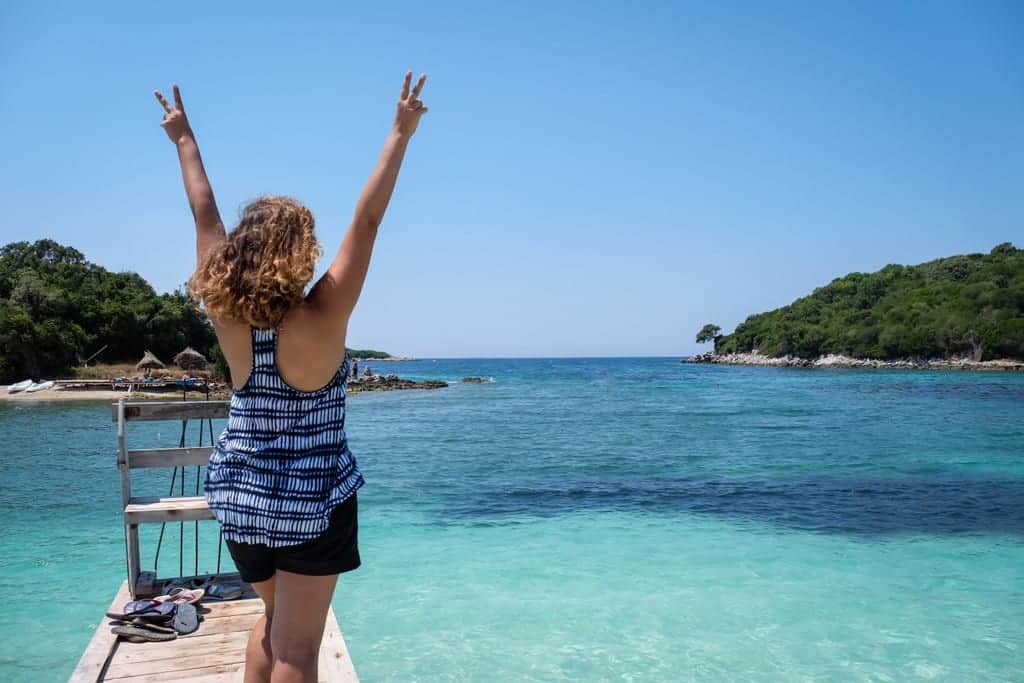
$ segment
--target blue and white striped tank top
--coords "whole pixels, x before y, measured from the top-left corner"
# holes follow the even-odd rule
[[[287,384],[278,373],[276,362],[276,334],[274,330],[252,329],[253,360],[251,373],[245,385],[233,393],[227,425],[214,447],[207,472],[205,490],[208,503],[220,523],[225,538],[236,542],[281,547],[313,540],[327,529],[331,511],[365,483],[347,444],[344,427],[349,364],[347,358],[327,385],[315,391],[298,391]]]

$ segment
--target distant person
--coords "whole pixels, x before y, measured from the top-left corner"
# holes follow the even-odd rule
[[[356,205],[353,220],[328,270],[305,295],[320,253],[311,211],[291,197],[262,196],[244,207],[238,224],[227,236],[176,84],[171,105],[158,91],[154,94],[166,113],[161,124],[176,148],[196,228],[197,267],[189,282],[192,295],[204,303],[229,366],[234,385],[229,424],[216,443],[207,469],[206,495],[243,579],[250,582],[265,604],[265,614],[253,627],[246,650],[245,681],[316,682],[319,646],[338,575],[360,566],[356,493],[364,480],[346,443],[344,400],[348,376],[345,346],[348,321],[363,287],[377,233],[395,186],[407,146],[427,108],[419,98],[426,76],[421,76],[413,86],[408,72],[402,85],[394,121],[379,160]]]
[[[368,366],[365,369],[364,373],[364,377],[372,377],[373,375],[372,369]]]
[[[352,363],[352,367],[351,378],[358,378],[358,359],[353,359]]]

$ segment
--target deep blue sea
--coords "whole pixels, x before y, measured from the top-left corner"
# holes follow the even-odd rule
[[[1024,681],[1024,374],[775,369],[683,365],[675,359],[428,360],[370,365],[408,377],[456,380],[468,374],[490,378],[489,384],[456,384],[444,390],[362,394],[349,399],[349,439],[368,483],[360,493],[362,568],[342,578],[333,604],[362,681],[508,681]],[[65,681],[125,574],[114,430],[106,404],[0,403],[0,681]],[[149,423],[130,433],[132,447],[178,445],[180,423]],[[172,527],[161,549],[160,574],[174,575],[179,569],[178,527]],[[216,525],[200,525],[200,570],[216,567]],[[170,473],[153,471],[137,483],[142,491],[166,493]],[[194,570],[193,529],[185,528],[184,570]],[[145,529],[144,564],[152,565],[157,529]],[[198,444],[199,424],[192,424],[186,438]]]

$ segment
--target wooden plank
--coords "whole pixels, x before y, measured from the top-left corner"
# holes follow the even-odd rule
[[[136,643],[122,642],[110,661],[110,665],[125,665],[137,662],[152,661],[190,657],[195,658],[209,652],[220,652],[233,649],[239,649],[244,652],[249,636],[248,631],[226,633],[198,636],[193,638],[151,643]]]
[[[118,456],[117,460],[120,477],[122,494],[122,505],[127,505],[131,498],[130,471],[128,458],[127,439],[125,416],[125,403],[122,398],[116,405],[117,432],[118,444]],[[138,579],[141,569],[140,550],[137,526],[125,522],[126,559],[128,568],[128,585],[132,598],[136,597]]]
[[[125,402],[125,419],[131,421],[143,421],[185,419],[224,418],[228,416],[230,401],[223,401],[211,400],[209,401],[151,401]],[[117,404],[113,404],[113,421],[117,421]]]
[[[260,617],[261,615],[257,613],[251,613],[223,618],[219,618],[204,620],[197,631],[192,634],[179,636],[179,640],[189,640],[196,639],[203,636],[241,631],[249,631]]]
[[[150,659],[125,663],[110,662],[106,676],[107,680],[138,676],[143,676],[173,672],[180,673],[181,677],[188,676],[191,670],[201,667],[205,668],[233,664],[244,665],[246,649],[244,643],[240,646],[213,651],[198,652],[190,650],[175,658]]]
[[[358,678],[352,661],[332,607],[328,611],[323,639],[321,643],[318,660],[318,681],[329,683],[358,683]]]
[[[138,584],[138,580],[141,573],[141,559],[139,533],[137,524],[127,524],[126,522],[125,527],[129,590],[133,599],[137,598]]]
[[[186,678],[179,679],[177,683],[244,683],[244,666],[241,668],[214,674],[202,674],[194,677],[190,676]]]
[[[127,457],[130,468],[176,467],[181,466],[205,466],[209,464],[209,459],[212,452],[212,447],[196,447],[192,448],[168,448],[127,451]]]
[[[107,624],[108,620],[105,616],[97,628],[70,678],[68,683],[94,683],[98,681],[115,647],[117,640],[117,636],[111,633]],[[121,586],[107,611],[121,610],[130,599],[130,595],[127,580]]]
[[[215,518],[204,496],[192,496],[188,497],[133,497],[125,508],[124,514],[126,523],[130,524],[203,520],[211,520]]]
[[[120,473],[121,481],[123,504],[127,504],[127,502],[130,497],[130,474],[128,471],[127,450],[127,439],[125,418],[124,411],[124,402],[122,398],[115,406],[115,418],[117,422],[117,436],[118,448],[117,461]]]
[[[220,683],[226,681],[241,681],[244,663],[235,663],[210,666],[204,666],[183,670],[113,678],[104,679],[121,683],[160,683],[166,681],[197,683]]]
[[[244,599],[221,602],[202,602],[201,607],[210,609],[209,613],[203,614],[204,619],[212,619],[237,616],[245,614],[264,614],[264,605],[261,599]]]

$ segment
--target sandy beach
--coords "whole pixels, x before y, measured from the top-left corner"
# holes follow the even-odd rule
[[[23,391],[12,394],[7,393],[7,385],[0,385],[0,400],[12,403],[23,402],[88,402],[92,401],[113,402],[123,398],[134,401],[141,400],[181,400],[181,391],[152,392],[134,391],[130,394],[124,390],[96,389],[72,390],[55,388],[29,393]],[[385,391],[419,389],[436,389],[448,387],[448,383],[441,381],[414,381],[400,378],[395,375],[374,375],[351,380],[348,389],[350,395],[373,391]],[[230,400],[231,392],[222,387],[210,391],[209,400]],[[202,392],[191,391],[188,395],[188,400],[203,400],[207,398]]]
[[[125,391],[115,391],[107,389],[95,390],[61,390],[54,388],[31,393],[19,392],[12,394],[7,393],[7,385],[0,385],[0,400],[11,402],[29,402],[52,401],[67,402],[98,401],[115,402],[121,398],[128,398],[135,400],[169,398],[170,394],[160,394],[149,392],[133,392],[129,394]]]

